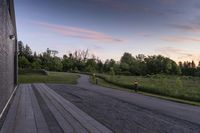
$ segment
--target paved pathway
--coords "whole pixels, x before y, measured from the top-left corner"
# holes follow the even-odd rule
[[[113,132],[82,111],[70,102],[45,85],[46,84],[36,84],[32,85],[28,84],[24,84],[20,85],[15,96],[12,104],[11,105],[5,121],[1,130],[0,129],[0,133],[91,133],[89,132],[96,133],[109,133]]]
[[[152,111],[159,114],[163,114],[169,117],[177,118],[178,119],[196,124],[200,126],[200,107],[183,104],[170,101],[164,100],[157,98],[152,97],[134,93],[131,93],[123,91],[102,87],[96,85],[92,85],[89,81],[89,77],[86,75],[81,75],[80,80],[79,78],[77,86],[93,91],[112,97],[116,98],[123,101],[131,103],[133,105],[135,105]]]
[[[133,132],[144,133],[148,132],[151,133],[155,132],[178,133],[184,132],[199,133],[200,131],[200,107],[192,106],[160,99],[139,94],[133,93],[92,85],[88,80],[88,75],[81,75],[77,85],[72,86],[70,85],[58,85],[32,84],[24,84],[20,85],[11,105],[0,133],[90,133],[88,132],[97,133],[111,133],[112,131],[118,133],[125,132],[129,133]]]

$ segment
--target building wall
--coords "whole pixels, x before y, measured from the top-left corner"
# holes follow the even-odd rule
[[[10,2],[12,4],[13,1],[9,0],[0,0],[0,113],[1,113],[11,95],[15,87],[16,83],[16,78],[15,80],[16,74],[16,61],[15,57],[16,51],[16,41],[15,39],[13,40],[10,39],[10,35],[16,35],[15,24],[14,14],[13,13],[14,9],[11,8],[14,8],[10,6]]]

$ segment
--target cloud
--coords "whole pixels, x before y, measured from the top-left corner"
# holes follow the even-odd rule
[[[117,38],[115,38],[113,37],[100,32],[90,30],[77,27],[68,26],[52,24],[48,23],[40,22],[33,22],[33,23],[38,25],[42,27],[58,34],[62,35],[66,37],[73,37],[81,39],[86,39],[100,41],[118,42],[122,42],[122,40]]]
[[[139,35],[138,36],[146,37],[150,37],[152,35],[150,33],[142,32],[137,34]]]
[[[96,3],[97,2],[104,5],[113,9],[122,10],[128,10],[132,9],[132,6],[130,6],[130,3],[118,0],[89,0]]]
[[[195,3],[194,6],[195,8],[200,9],[200,3],[198,2],[199,3]]]
[[[157,47],[156,52],[159,52],[165,55],[170,56],[172,54],[176,54],[183,55],[192,56],[192,54],[187,53],[186,54],[184,50],[178,48],[170,47],[161,47],[163,48],[158,48]]]
[[[163,10],[158,9],[153,6],[146,3],[147,2],[135,1],[128,1],[124,2],[123,0],[89,0],[95,3],[102,4],[110,9],[116,10],[121,12],[121,11],[125,12],[138,13],[142,13],[152,15],[158,17],[156,16],[170,15],[183,14],[183,12],[178,11],[175,9],[161,9]],[[154,0],[155,5],[156,4],[160,4],[162,6],[167,6],[167,5],[171,6],[173,4],[177,3],[177,0]]]
[[[178,48],[172,47],[160,47],[162,48],[158,48],[154,50],[158,53],[166,56],[172,58],[178,62],[179,61],[189,61],[193,60],[197,63],[200,59],[200,54],[196,54],[198,53],[194,54],[192,53]]]
[[[164,5],[173,5],[178,3],[178,0],[155,0],[158,2]]]
[[[189,43],[194,42],[199,42],[200,44],[200,38],[191,37],[179,36],[170,36],[162,38],[162,40],[173,42],[191,42]]]
[[[180,56],[179,55],[178,60],[185,61],[192,61],[193,60],[196,64],[199,63],[200,59],[200,54],[188,54],[187,56],[187,54],[184,56]]]
[[[198,16],[195,16],[191,22],[192,24],[198,26],[200,29],[200,15],[196,15]]]
[[[164,52],[165,54],[165,52],[178,53],[182,52],[183,50],[177,48],[171,47],[164,47],[156,49],[157,51]]]
[[[190,25],[176,24],[170,24],[169,26],[172,28],[183,30],[189,32],[193,32],[200,33],[200,25]]]

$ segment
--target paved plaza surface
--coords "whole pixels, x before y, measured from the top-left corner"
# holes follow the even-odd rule
[[[77,85],[51,84],[20,84],[8,112],[0,133],[88,133],[86,132],[95,133],[109,133],[113,132],[120,133],[195,133],[200,133],[200,107],[183,104],[152,97],[139,94],[122,91],[93,85],[89,82],[87,75],[81,75]]]

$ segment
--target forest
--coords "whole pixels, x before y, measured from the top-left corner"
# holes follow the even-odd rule
[[[198,64],[193,61],[176,62],[169,58],[161,55],[152,55],[148,56],[141,54],[134,56],[131,53],[125,52],[124,53],[119,61],[115,61],[114,59],[108,59],[105,61],[100,60],[99,58],[94,55],[90,55],[89,50],[77,50],[73,52],[67,53],[61,57],[56,56],[59,52],[48,49],[42,53],[38,54],[32,51],[28,45],[24,45],[22,41],[18,41],[19,50],[18,59],[19,69],[43,69],[49,71],[72,72],[80,72],[99,73],[103,73],[113,75],[123,75],[140,76],[160,74],[172,75],[195,76],[200,76],[200,60]]]

